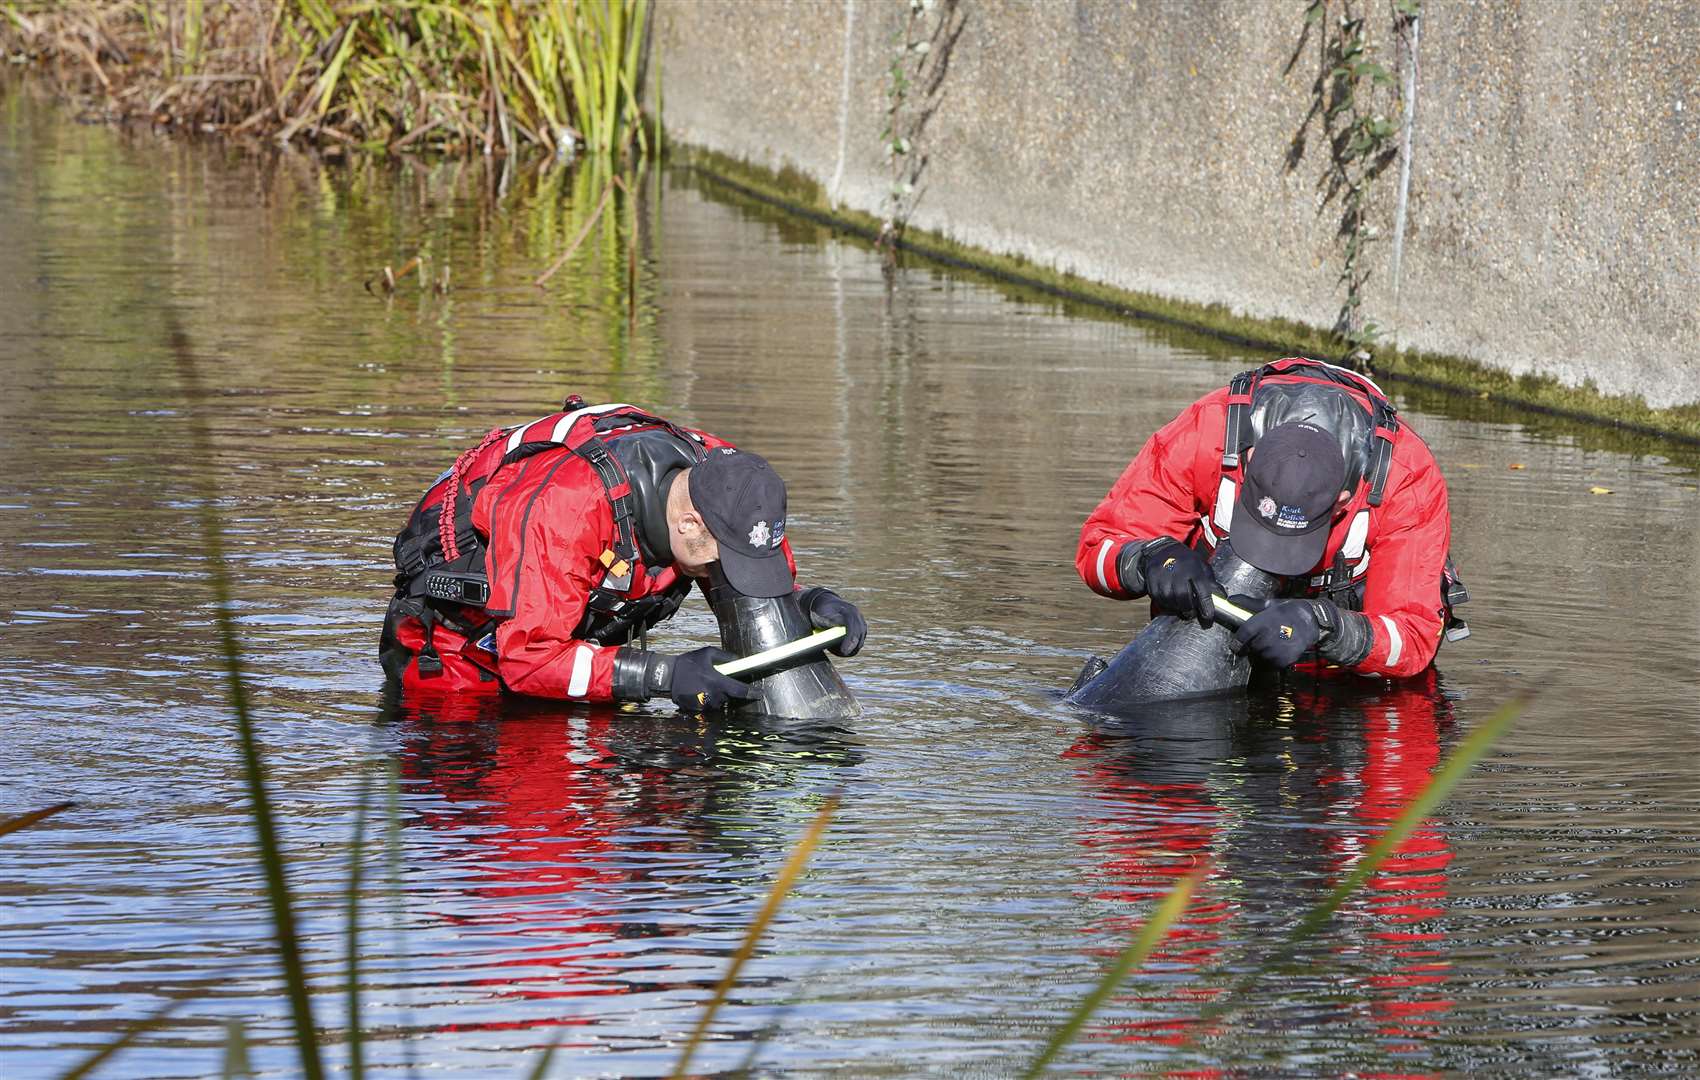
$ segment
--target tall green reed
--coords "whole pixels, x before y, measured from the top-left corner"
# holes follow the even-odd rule
[[[214,601],[214,617],[220,657],[242,757],[244,777],[260,855],[274,937],[282,962],[302,1075],[310,1080],[320,1080],[324,1073],[282,847],[275,819],[261,748],[250,707],[241,649],[232,616],[233,592],[217,502],[219,494],[216,479],[204,470],[197,470],[192,479],[197,489],[201,537]],[[200,406],[204,398],[195,354],[173,311],[167,313],[170,347],[188,402],[189,445],[194,459],[204,462],[215,460],[209,423]]]
[[[1466,774],[1490,751],[1530,702],[1533,695],[1521,692],[1496,709],[1449,754],[1443,764],[1328,895],[1306,913],[1262,962],[1231,985],[1226,993],[1202,1011],[1192,1031],[1202,1030],[1221,1017],[1244,1008],[1252,990],[1273,971],[1290,961],[1301,945],[1325,926],[1337,911],[1381,869],[1432,812],[1440,806]],[[1191,1034],[1180,1045],[1190,1042]]]
[[[150,1032],[162,1027],[169,1021],[172,1014],[183,1004],[179,1001],[170,1001],[142,1020],[131,1023],[115,1038],[63,1073],[58,1080],[79,1080],[92,1074],[109,1060]]]
[[[1208,875],[1210,867],[1206,862],[1179,881],[1142,925],[1141,930],[1121,952],[1097,985],[1079,1004],[1069,1018],[1057,1028],[1039,1054],[1022,1074],[1023,1080],[1030,1080],[1042,1076],[1054,1058],[1076,1037],[1093,1015],[1109,1001],[1120,984],[1135,970],[1141,967],[1185,910],[1192,896]]]
[[[0,821],[0,836],[4,836],[16,831],[29,827],[57,814],[74,807],[75,803],[67,801]]]
[[[239,1020],[233,1019],[226,1022],[226,1038],[221,1063],[221,1080],[235,1080],[239,1077],[251,1077],[253,1073],[252,1066],[248,1051],[248,1039],[245,1025]]]
[[[360,956],[360,903],[368,818],[373,792],[372,779],[368,776],[362,780],[350,845],[348,876],[345,892],[345,964],[348,1054],[348,1074],[356,1080],[364,1076],[363,1040],[359,986]]]
[[[123,114],[174,120],[208,130],[270,135],[373,150],[429,149],[452,152],[515,153],[530,145],[570,157],[580,150],[609,157],[650,155],[660,144],[659,115],[649,126],[643,101],[652,33],[649,0],[208,0],[187,0],[158,9],[142,0],[7,0],[0,26],[0,49],[61,58],[65,70],[95,77],[112,108]]]

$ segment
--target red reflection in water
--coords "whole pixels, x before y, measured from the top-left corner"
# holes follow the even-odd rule
[[[1381,959],[1386,969],[1370,976],[1370,1007],[1380,1035],[1405,1042],[1386,1046],[1395,1051],[1413,1051],[1454,1003],[1442,990],[1450,970],[1438,921],[1446,912],[1447,870],[1453,856],[1443,831],[1431,818],[1420,824],[1340,914],[1344,919],[1356,915],[1368,928],[1366,950]],[[1346,874],[1376,837],[1427,786],[1440,761],[1440,736],[1451,717],[1432,668],[1425,678],[1402,683],[1354,706],[1362,715],[1363,762],[1357,774],[1356,797],[1343,800],[1344,819],[1370,828],[1332,833],[1337,874]]]
[[[1081,843],[1101,856],[1096,876],[1101,883],[1091,897],[1126,904],[1127,911],[1110,916],[1093,933],[1110,928],[1117,938],[1127,939],[1157,903],[1173,889],[1177,881],[1208,858],[1221,825],[1222,812],[1199,781],[1143,779],[1120,752],[1127,741],[1092,732],[1064,754],[1080,760],[1080,772],[1104,804],[1106,813],[1082,826]],[[1155,1006],[1182,1004],[1182,1009],[1157,1009],[1174,1015],[1146,1021],[1120,1021],[1112,1024],[1116,1040],[1175,1044],[1186,1038],[1196,1019],[1186,1014],[1216,992],[1211,988],[1185,985],[1184,974],[1209,968],[1221,950],[1221,925],[1232,917],[1232,904],[1214,894],[1215,871],[1196,892],[1183,915],[1147,961],[1147,966],[1184,973],[1182,977],[1166,974],[1157,992],[1138,992],[1130,999]],[[1119,946],[1090,950],[1107,958],[1118,953]]]
[[[1195,703],[1082,737],[1067,753],[1101,809],[1081,826],[1081,845],[1099,855],[1092,898],[1127,905],[1091,931],[1126,938],[1182,876],[1213,855],[1217,863],[1126,999],[1147,1006],[1157,1018],[1108,1024],[1104,1036],[1115,1041],[1173,1045],[1198,1035],[1198,1012],[1218,991],[1199,982],[1220,960],[1230,929],[1241,916],[1242,899],[1262,899],[1241,883],[1310,882],[1303,888],[1278,884],[1287,913],[1278,930],[1246,927],[1248,939],[1281,932],[1321,898],[1427,783],[1440,759],[1440,734],[1450,722],[1450,707],[1432,670],[1421,678],[1367,688],[1346,678],[1307,679],[1283,701],[1279,724],[1256,716],[1270,707]],[[1338,917],[1348,927],[1356,920],[1361,946],[1347,949],[1374,970],[1364,984],[1382,1053],[1414,1050],[1452,1003],[1441,990],[1448,977],[1443,935],[1435,923],[1445,912],[1446,872],[1452,856],[1441,828],[1426,821]],[[1255,817],[1296,813],[1326,829],[1272,828]],[[1232,796],[1231,813],[1218,800],[1221,792]],[[1208,1070],[1170,1075],[1217,1076]]]
[[[590,998],[700,986],[704,980],[700,964],[686,972],[635,941],[700,933],[710,921],[689,919],[693,901],[708,906],[726,896],[708,879],[731,855],[747,853],[754,830],[741,830],[737,843],[721,842],[710,823],[720,802],[740,785],[718,744],[720,729],[682,718],[623,713],[611,707],[584,711],[499,699],[412,699],[400,715],[401,773],[411,792],[425,790],[437,799],[414,820],[455,839],[445,850],[462,874],[436,916],[485,947],[439,956],[440,967],[468,973],[446,981],[481,997],[530,1001]],[[501,1030],[596,1022],[578,1013],[447,1024],[441,1030]],[[707,954],[701,946],[667,945],[665,955]]]

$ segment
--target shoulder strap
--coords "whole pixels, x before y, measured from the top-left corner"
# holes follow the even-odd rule
[[[602,483],[613,513],[615,532],[613,546],[598,556],[607,573],[591,598],[592,606],[607,606],[607,601],[630,591],[639,549],[636,540],[636,501],[628,475],[605,441],[603,429],[616,426],[648,425],[661,427],[691,447],[700,446],[702,440],[663,418],[628,405],[607,405],[583,408],[562,415],[550,429],[548,445],[564,445],[593,468]],[[533,444],[522,432],[514,433],[520,439],[510,454]]]
[[[1241,454],[1249,442],[1249,427],[1248,422],[1253,389],[1264,369],[1239,373],[1235,376],[1229,386],[1222,466],[1225,470],[1237,468],[1240,462]]]
[[[1373,437],[1373,444],[1368,472],[1370,484],[1370,489],[1367,501],[1369,506],[1374,507],[1381,505],[1393,455],[1393,441],[1397,431],[1397,420],[1392,420],[1385,426],[1378,415]]]
[[[615,536],[612,548],[603,552],[599,558],[608,572],[601,584],[600,589],[623,593],[629,591],[637,555],[634,528],[634,509],[630,483],[623,469],[603,440],[593,435],[570,449],[594,469],[602,483],[613,513]]]

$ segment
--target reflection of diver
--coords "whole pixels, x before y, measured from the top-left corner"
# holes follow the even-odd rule
[[[1442,992],[1449,968],[1443,930],[1433,922],[1445,915],[1446,874],[1453,855],[1439,822],[1425,818],[1350,903],[1370,919],[1369,951],[1379,959],[1378,970],[1370,976],[1372,1010],[1379,1022],[1380,1035],[1419,1039],[1452,1003]],[[1451,701],[1442,693],[1438,674],[1431,667],[1423,676],[1390,684],[1385,691],[1350,702],[1347,715],[1361,723],[1362,754],[1356,765],[1356,796],[1337,803],[1342,821],[1379,831],[1393,822],[1429,782],[1440,761],[1442,736],[1452,721]],[[1335,875],[1346,873],[1374,838],[1348,829],[1330,831]],[[1295,679],[1294,700],[1301,712],[1328,706],[1327,678]]]
[[[1364,686],[1357,678],[1289,675],[1284,688],[1264,698],[1225,697],[1151,704],[1140,718],[1101,723],[1070,750],[1099,808],[1082,829],[1081,843],[1099,856],[1095,897],[1126,902],[1131,909],[1110,921],[1119,932],[1147,915],[1155,901],[1207,857],[1215,865],[1153,961],[1200,977],[1212,968],[1233,936],[1252,942],[1252,961],[1323,897],[1429,780],[1452,710],[1432,669],[1419,678]],[[1449,850],[1440,826],[1430,821],[1414,833],[1346,908],[1344,928],[1366,925],[1349,917],[1354,910],[1368,919],[1358,954],[1371,971],[1363,984],[1381,1035],[1417,1039],[1449,1003],[1438,989],[1447,977],[1441,928]],[[1138,997],[1162,1018],[1117,1026],[1116,1038],[1179,1042],[1213,991],[1193,978],[1175,988],[1171,980],[1133,984],[1158,987]]]
[[[835,727],[734,719],[708,720],[601,709],[568,711],[551,704],[448,694],[421,708],[411,699],[396,715],[401,774],[410,791],[434,796],[417,819],[432,829],[434,848],[455,873],[454,890],[440,893],[436,914],[466,938],[495,938],[473,951],[465,940],[436,959],[446,969],[475,958],[470,984],[494,998],[561,1001],[550,1013],[455,1025],[488,1029],[588,1022],[573,1000],[713,983],[701,966],[656,961],[708,952],[701,944],[661,946],[656,939],[702,935],[724,928],[710,911],[751,892],[746,856],[781,854],[789,838],[789,821],[766,821],[752,797],[769,787],[793,790],[810,767],[854,765],[860,758]]]

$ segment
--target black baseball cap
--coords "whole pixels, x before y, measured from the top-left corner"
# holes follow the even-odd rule
[[[783,481],[764,458],[728,447],[713,448],[688,474],[688,494],[719,546],[721,568],[732,587],[748,597],[777,597],[793,591],[793,577],[783,547],[786,510],[786,490]]]
[[[1269,573],[1285,576],[1303,574],[1314,568],[1325,554],[1337,499],[1345,478],[1345,464],[1337,439],[1313,423],[1293,422],[1272,427],[1259,439],[1246,466],[1230,528],[1232,551],[1250,564]]]

